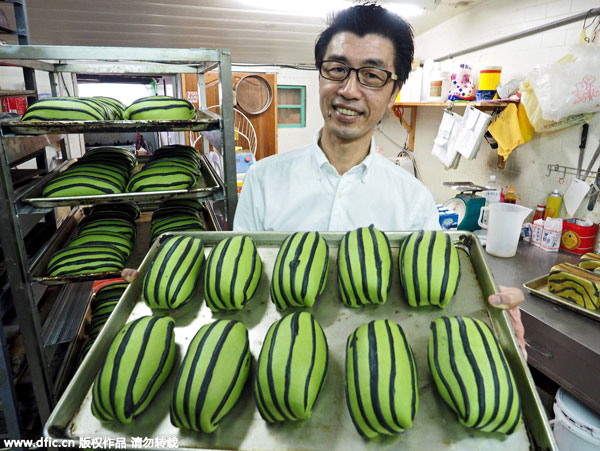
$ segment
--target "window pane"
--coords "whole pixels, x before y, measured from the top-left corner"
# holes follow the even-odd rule
[[[279,108],[278,111],[278,123],[287,125],[291,124],[295,124],[300,125],[301,123],[301,110],[298,108]]]
[[[301,92],[301,88],[288,89],[284,89],[278,88],[278,105],[300,105],[302,100]]]

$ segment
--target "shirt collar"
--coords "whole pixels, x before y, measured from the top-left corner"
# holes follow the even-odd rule
[[[320,148],[319,143],[322,131],[322,129],[315,134],[313,141],[313,160],[318,179],[320,178],[321,172],[327,167],[332,167],[322,149]],[[369,152],[365,159],[352,169],[351,171],[356,169],[354,168],[360,168],[361,172],[361,180],[364,184],[366,182],[370,167],[374,164],[373,162],[375,158],[376,148],[374,137],[372,137],[371,140]]]

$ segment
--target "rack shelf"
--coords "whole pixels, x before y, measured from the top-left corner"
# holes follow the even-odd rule
[[[33,90],[0,90],[0,98],[5,97],[26,96],[35,96],[36,92]]]
[[[518,102],[499,100],[494,100],[490,101],[457,101],[435,102],[395,102],[392,107],[392,111],[396,117],[400,120],[403,127],[409,133],[408,148],[414,151],[415,132],[417,123],[417,107],[424,107],[448,108],[472,106],[479,109],[486,110],[492,110],[498,108],[504,108],[511,103],[518,103]],[[409,109],[410,113],[410,118],[408,122],[404,117],[404,109]]]
[[[53,174],[48,172],[25,186],[15,190],[10,177],[10,168],[33,158],[45,162],[45,146],[63,141],[66,135],[86,133],[185,131],[220,131],[222,136],[225,175],[223,182],[213,173],[218,182],[206,198],[196,192],[192,196],[203,202],[221,199],[225,201],[227,221],[231,226],[237,201],[237,186],[235,166],[233,106],[233,91],[223,88],[221,95],[221,115],[201,110],[194,119],[185,121],[72,121],[34,122],[0,121],[0,188],[0,228],[4,231],[0,237],[5,260],[13,263],[7,271],[13,299],[20,301],[14,304],[24,341],[40,418],[45,422],[55,402],[56,388],[60,383],[50,371],[45,346],[57,340],[48,340],[48,328],[44,333],[34,298],[33,272],[46,256],[51,244],[64,235],[72,225],[62,224],[45,238],[53,237],[42,246],[42,250],[30,259],[25,252],[22,215],[53,214],[55,205],[32,208],[23,201],[39,187],[42,180],[48,180]],[[198,89],[201,105],[205,106],[204,73],[209,70],[218,70],[221,87],[232,86],[230,51],[222,49],[164,49],[113,47],[80,47],[7,45],[0,47],[0,60],[2,64],[48,72],[53,96],[57,96],[57,76],[60,72],[99,74],[115,73],[122,74],[169,75],[174,77],[175,83],[174,95],[180,98],[183,94],[177,76],[186,73],[198,74]],[[71,161],[71,151],[64,145],[61,150],[64,165]],[[150,199],[140,196],[130,201],[141,202],[159,201],[160,195]],[[18,94],[34,97],[36,91],[26,84],[26,89]],[[72,335],[75,325],[69,324],[67,335]],[[177,135],[177,143],[183,139],[183,132]],[[91,199],[85,205],[104,201]],[[69,206],[85,204],[76,201]],[[15,90],[5,94],[16,95]]]

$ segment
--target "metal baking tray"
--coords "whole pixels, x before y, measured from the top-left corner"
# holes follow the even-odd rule
[[[79,282],[117,278],[121,277],[121,271],[100,272],[77,275],[49,276],[45,274],[47,265],[52,255],[60,249],[64,248],[68,242],[75,238],[77,225],[83,216],[82,209],[77,209],[72,212],[57,232],[49,241],[40,253],[38,257],[31,265],[31,277],[32,281],[48,285],[61,285],[67,283]],[[149,249],[151,236],[150,229],[150,224],[152,212],[144,212],[136,221],[136,235],[132,251],[125,264],[129,268],[137,268],[144,258]],[[209,204],[205,204],[205,209],[201,217],[208,231],[220,230],[217,220]]]
[[[219,129],[219,117],[209,111],[196,111],[195,119],[181,120],[121,120],[99,121],[2,121],[0,125],[5,133],[25,134],[29,135],[50,134],[124,132],[180,131],[205,131]]]
[[[600,322],[600,310],[593,310],[587,309],[575,303],[554,294],[549,291],[548,286],[548,274],[524,283],[523,287],[533,294],[537,296],[559,305],[583,315]]]
[[[176,320],[177,363],[174,370],[147,410],[128,425],[113,423],[104,425],[91,414],[91,386],[113,339],[126,322],[152,313],[141,299],[143,279],[158,248],[158,242],[153,245],[139,268],[139,276],[128,288],[45,425],[44,436],[56,439],[72,439],[79,443],[82,438],[98,437],[126,440],[129,446],[133,437],[148,437],[177,440],[179,449],[366,449],[482,449],[491,450],[558,449],[530,374],[520,352],[505,311],[488,307],[487,296],[497,291],[480,244],[471,233],[451,232],[450,237],[458,244],[462,273],[457,295],[443,311],[435,307],[417,310],[408,306],[402,298],[395,262],[392,287],[386,304],[358,309],[346,308],[339,299],[336,280],[336,255],[343,233],[322,233],[329,245],[329,272],[324,293],[310,310],[325,330],[330,353],[327,381],[313,410],[312,418],[306,421],[271,425],[262,420],[255,406],[252,394],[253,371],[239,402],[224,419],[215,433],[209,435],[180,430],[171,425],[169,418],[169,404],[178,366],[192,338],[200,327],[216,318],[236,319],[248,326],[254,368],[268,327],[281,316],[269,298],[269,285],[275,257],[287,233],[257,232],[247,234],[254,239],[263,262],[263,272],[256,295],[242,311],[212,314],[203,302],[200,291],[190,303],[170,315]],[[439,316],[471,315],[492,325],[504,350],[518,385],[522,400],[524,423],[512,436],[480,432],[463,427],[437,393],[427,363],[427,348],[430,322]],[[357,433],[347,410],[344,391],[345,353],[346,338],[356,328],[372,319],[392,319],[402,326],[414,351],[418,368],[420,404],[413,428],[400,435],[365,442]],[[204,240],[206,254],[221,240],[236,232],[193,233],[168,234],[196,236]],[[387,233],[396,262],[400,243],[408,234],[404,232]]]
[[[135,202],[160,201],[172,198],[204,198],[221,191],[223,186],[211,165],[204,155],[200,155],[201,159],[201,170],[202,176],[199,180],[195,188],[184,190],[177,190],[146,192],[109,194],[102,195],[86,196],[54,197],[53,198],[41,197],[44,186],[54,178],[59,175],[59,172],[54,172],[50,177],[40,180],[27,194],[22,200],[38,208],[51,208],[61,206],[72,206],[111,202]],[[63,170],[70,166],[71,162],[62,168]]]

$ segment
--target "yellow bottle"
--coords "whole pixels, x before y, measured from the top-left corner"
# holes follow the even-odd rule
[[[516,196],[515,191],[513,187],[509,187],[507,192],[504,197],[504,202],[506,203],[510,203],[515,204],[516,202]]]
[[[554,189],[553,192],[548,195],[547,200],[545,213],[544,220],[548,217],[557,218],[559,214],[562,201],[562,196],[559,194],[558,189]]]

